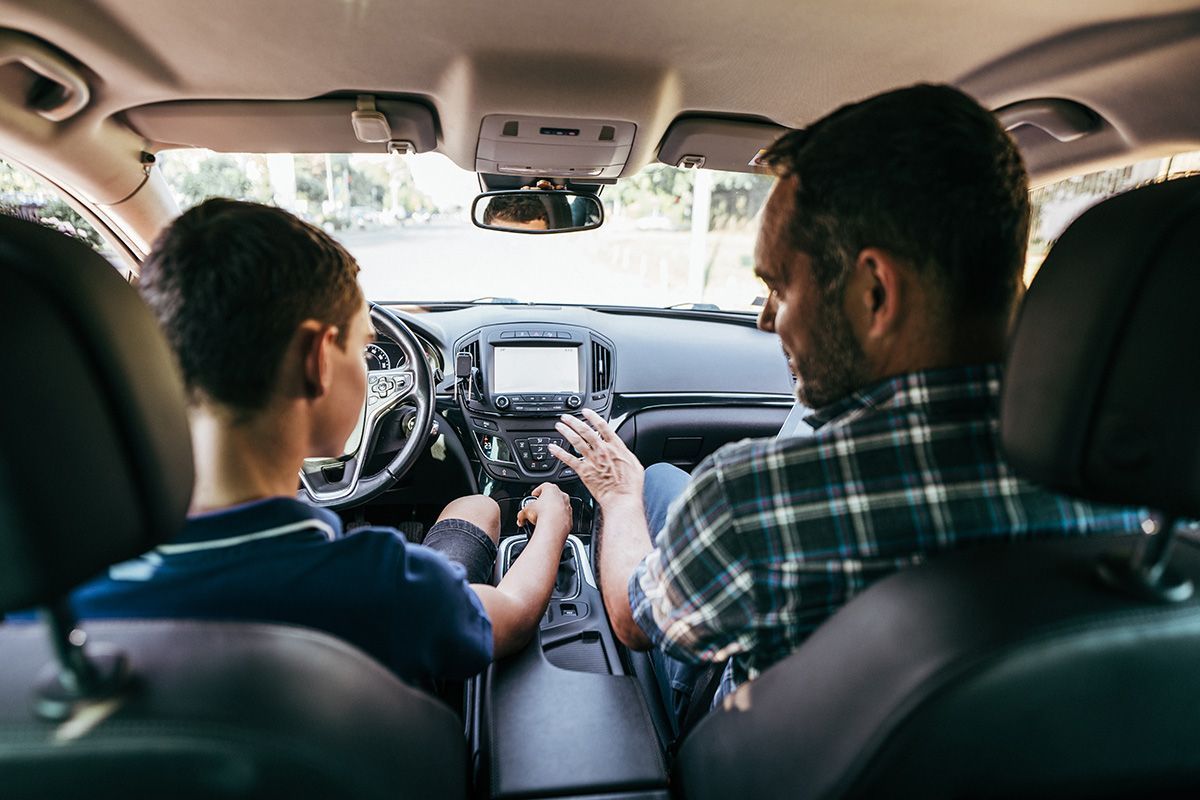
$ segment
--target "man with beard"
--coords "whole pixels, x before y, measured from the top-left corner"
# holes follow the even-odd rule
[[[809,128],[782,136],[764,156],[778,178],[764,210],[754,269],[769,291],[757,325],[777,334],[797,378],[796,398],[810,409],[811,435],[739,442],[716,451],[689,476],[667,465],[644,468],[598,415],[585,413],[590,426],[565,415],[558,429],[581,455],[551,450],[577,473],[603,509],[598,572],[609,618],[620,641],[634,649],[650,649],[667,704],[680,722],[688,717],[693,685],[703,666],[723,664],[717,700],[794,651],[823,620],[877,579],[943,551],[973,543],[1136,531],[1139,511],[1094,506],[1054,494],[1014,476],[1001,455],[998,432],[998,402],[1005,337],[1020,295],[1030,212],[1027,177],[1016,146],[990,113],[956,88],[923,85],[895,91],[844,107]]]

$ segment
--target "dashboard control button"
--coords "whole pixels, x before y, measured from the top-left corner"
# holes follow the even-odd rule
[[[500,338],[504,339],[507,338],[515,338],[515,332],[511,331],[505,331],[507,332],[502,332]]]
[[[582,404],[582,398],[578,395],[573,395],[567,396],[566,405],[572,409],[578,409]]]
[[[498,430],[496,423],[488,419],[472,418],[473,424],[477,427],[488,430]]]
[[[495,398],[495,406],[499,409],[507,409],[511,403],[510,399],[504,395],[500,395]]]
[[[575,471],[568,467],[562,470],[560,474],[560,478],[573,478],[577,475]]]
[[[493,468],[496,475],[502,478],[512,480],[517,480],[519,477],[518,473],[514,470],[500,466],[495,466]]]
[[[562,339],[571,339],[571,333],[563,331],[559,331],[557,334],[557,338]]]

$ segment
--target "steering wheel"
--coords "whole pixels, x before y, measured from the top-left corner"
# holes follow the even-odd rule
[[[403,478],[421,456],[432,427],[435,402],[433,378],[419,340],[396,314],[382,306],[371,303],[370,316],[375,329],[394,341],[403,353],[405,362],[402,368],[370,371],[358,446],[351,454],[338,459],[314,459],[307,461],[300,473],[301,498],[315,505],[337,509],[359,505],[381,494]],[[374,452],[379,425],[385,416],[402,406],[409,406],[416,410],[413,424],[407,427],[405,443],[378,474],[364,477],[363,470]],[[341,469],[341,478],[331,479],[326,471],[339,465]]]

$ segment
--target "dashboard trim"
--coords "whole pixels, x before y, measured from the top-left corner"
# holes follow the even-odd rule
[[[775,393],[741,393],[733,392],[711,393],[700,392],[658,393],[618,393],[614,394],[613,409],[614,413],[609,423],[611,429],[616,432],[625,421],[639,413],[654,409],[693,406],[714,406],[729,405],[791,408],[797,402],[794,396]],[[631,405],[631,408],[617,408]]]

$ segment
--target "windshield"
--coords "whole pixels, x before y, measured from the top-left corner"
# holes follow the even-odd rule
[[[484,301],[663,307],[675,306],[753,312],[760,289],[752,270],[757,217],[774,179],[768,176],[651,166],[602,190],[606,222],[594,231],[538,236],[481,230],[469,221],[470,204],[479,190],[478,178],[436,153],[406,156],[362,154],[302,155],[222,154],[201,150],[169,150],[159,155],[162,172],[182,210],[214,195],[276,204],[329,231],[358,259],[365,294],[372,300],[405,303]]]

